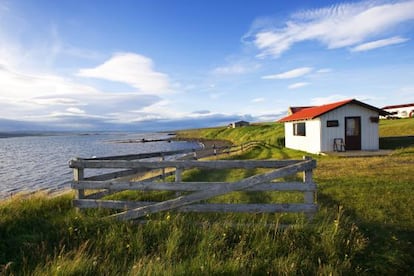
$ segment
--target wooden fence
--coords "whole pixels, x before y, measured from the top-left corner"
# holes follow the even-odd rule
[[[248,212],[252,213],[275,212],[303,212],[309,216],[313,215],[317,210],[315,199],[317,187],[312,178],[312,171],[316,166],[316,161],[307,157],[302,160],[215,160],[211,161],[189,160],[179,160],[169,161],[162,158],[158,160],[144,160],[147,158],[160,157],[160,154],[122,156],[90,159],[72,159],[68,165],[73,168],[74,176],[72,188],[76,190],[76,197],[73,205],[78,208],[105,208],[123,210],[111,216],[121,220],[126,220],[139,218],[149,214],[173,209],[184,212]],[[304,203],[277,203],[221,204],[205,203],[204,201],[214,197],[229,193],[235,191],[298,191],[304,193]],[[236,182],[182,182],[182,171],[194,168],[217,169],[231,169],[242,168],[246,169],[265,168],[272,170],[262,174],[252,176]],[[102,199],[106,195],[126,190],[159,191],[192,192],[161,202],[110,200]],[[90,177],[84,177],[85,169],[122,169],[118,171]],[[299,173],[303,173],[303,181],[297,182],[274,182],[275,179],[286,177]],[[168,173],[175,174],[175,182],[159,182]],[[148,176],[148,172],[154,170],[159,172],[156,176],[152,175]],[[131,180],[131,176],[141,175],[139,180]],[[84,190],[92,190],[92,193],[86,194]]]
[[[214,145],[209,147],[204,147],[200,149],[196,150],[194,149],[193,154],[191,155],[195,157],[194,159],[217,156],[224,157],[227,155],[236,155],[251,150],[252,148],[265,146],[268,145],[264,143],[259,141],[251,141],[239,145],[235,145],[217,146]]]

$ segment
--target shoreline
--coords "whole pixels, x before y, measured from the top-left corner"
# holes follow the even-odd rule
[[[193,148],[193,153],[191,153],[191,148],[185,156],[180,158],[187,159],[198,159],[216,155],[224,153],[228,148],[232,146],[231,142],[224,140],[219,140],[199,138],[182,138],[172,137],[167,140],[162,140],[165,142],[172,142],[177,141],[184,142],[195,143],[200,146],[197,149]],[[20,196],[25,197],[29,197],[34,194],[39,193],[44,193],[49,195],[53,197],[62,193],[69,192],[73,190],[70,186],[63,186],[60,188],[55,187],[34,189],[27,188],[13,191],[9,193],[0,193],[0,202],[12,198]],[[134,143],[127,140],[122,143]],[[71,179],[65,182],[66,183],[73,181]],[[141,144],[141,141],[136,142]]]

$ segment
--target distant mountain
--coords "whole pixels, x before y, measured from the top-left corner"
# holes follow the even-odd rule
[[[3,119],[0,118],[0,132],[14,132],[19,131],[17,132],[26,131],[41,131],[46,129],[50,129],[46,125],[38,123],[22,121]]]

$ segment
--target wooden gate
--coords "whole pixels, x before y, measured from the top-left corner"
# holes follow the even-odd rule
[[[306,157],[302,160],[216,160],[212,161],[178,160],[171,161],[163,160],[127,160],[116,157],[93,159],[73,159],[68,163],[74,172],[72,187],[77,191],[74,206],[80,208],[103,208],[118,209],[123,210],[111,216],[121,220],[136,219],[152,213],[170,210],[174,210],[186,212],[248,212],[252,213],[275,212],[303,212],[311,216],[318,210],[315,201],[317,187],[312,178],[312,171],[316,166],[316,161]],[[229,193],[235,191],[298,191],[304,193],[304,203],[240,204],[227,204],[199,203],[211,198]],[[267,168],[272,170],[265,173],[252,176],[236,182],[183,182],[181,177],[184,170],[192,169],[194,168],[219,169],[229,169],[242,168],[246,169]],[[192,192],[161,202],[127,201],[117,200],[105,200],[102,196],[126,190],[139,190],[143,191],[160,190],[183,192]],[[90,177],[84,177],[84,169],[121,169],[121,171]],[[274,182],[276,179],[296,174],[299,172],[303,173],[303,182]],[[147,174],[150,170],[155,170],[161,173],[135,181],[125,179],[125,177],[142,173]],[[166,173],[175,174],[175,182],[158,182]],[[100,191],[86,195],[84,190],[96,190]]]

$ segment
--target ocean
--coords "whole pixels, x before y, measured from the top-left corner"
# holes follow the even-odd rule
[[[127,141],[156,140],[172,138],[167,133],[84,133],[80,134],[70,133],[47,136],[33,136],[2,138],[0,140],[0,198],[4,198],[19,192],[30,192],[40,190],[48,190],[52,191],[65,189],[70,187],[70,182],[72,179],[72,171],[67,164],[69,160],[76,157],[87,158],[120,155],[146,153],[150,152],[167,151],[198,148],[198,144],[194,142],[176,141],[162,141],[141,143],[141,142],[132,143]]]

